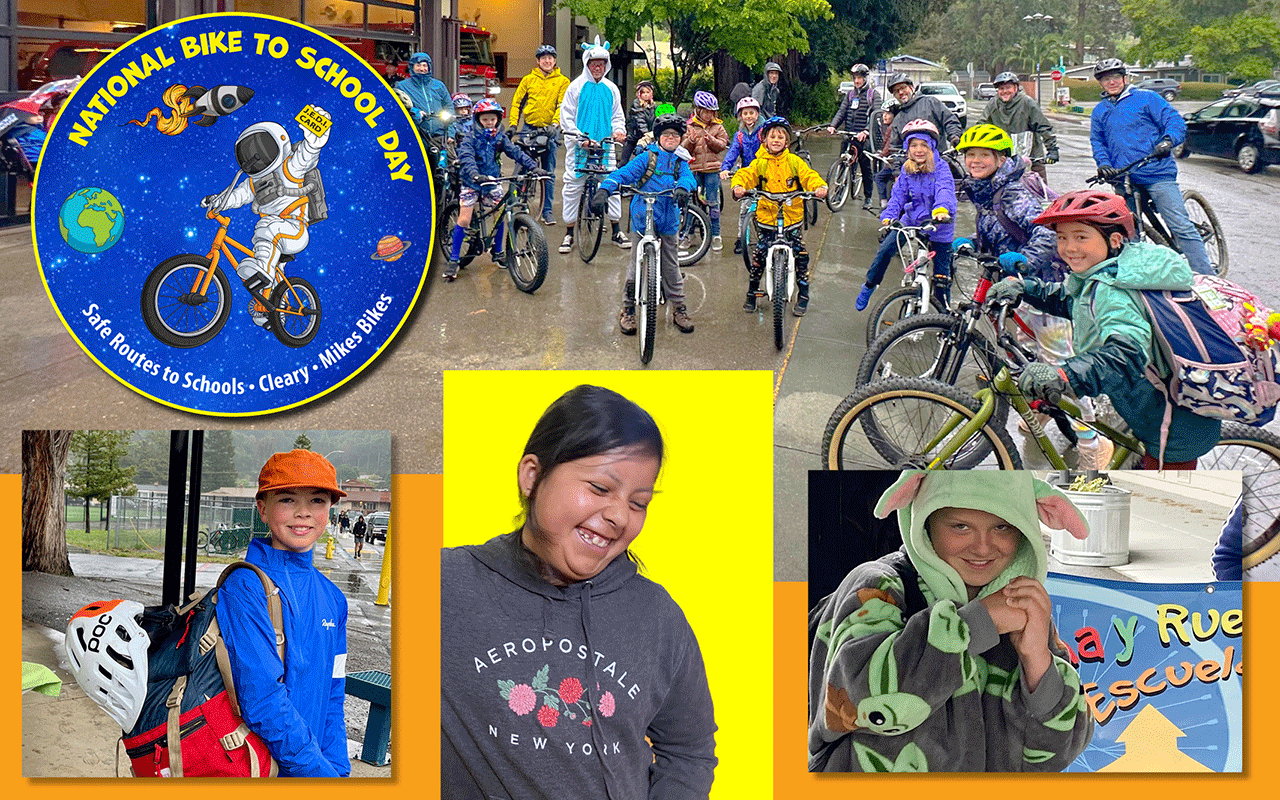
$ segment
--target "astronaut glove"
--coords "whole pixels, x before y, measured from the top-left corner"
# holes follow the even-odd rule
[[[318,136],[304,126],[303,131],[304,141],[313,148],[318,149],[322,148],[326,145],[333,126],[329,126],[323,135]],[[318,106],[312,106],[316,114],[328,120],[332,121],[332,117],[330,113]]]

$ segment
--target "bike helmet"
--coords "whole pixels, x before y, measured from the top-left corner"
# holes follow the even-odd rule
[[[761,106],[759,102],[752,96],[749,95],[742,98],[737,102],[735,110],[735,116],[747,108],[753,108],[759,110]]]
[[[993,82],[995,86],[999,86],[1003,84],[1010,83],[1018,84],[1020,87],[1020,81],[1019,76],[1015,73],[1008,70],[997,75]]]
[[[775,71],[781,73],[782,69],[781,69],[780,65],[774,62],[766,62],[764,69],[764,73],[766,74],[771,71]]]
[[[69,621],[64,644],[71,670],[81,688],[128,733],[135,726],[141,713],[147,689],[149,637],[136,620],[143,612],[143,606],[135,601],[111,600],[92,603],[75,612]]]
[[[788,120],[784,117],[776,115],[765,120],[760,127],[760,134],[762,141],[771,128],[778,127],[783,128],[787,134],[789,140],[792,136],[792,127]]]
[[[455,108],[470,108],[473,106],[473,102],[467,94],[461,93],[452,94],[452,103]]]
[[[900,72],[895,72],[890,76],[886,85],[888,90],[892,92],[895,87],[904,83],[914,87],[914,82],[906,73]]]
[[[881,110],[896,114],[900,110],[901,106],[897,99],[891,96],[882,101]]]
[[[656,93],[656,85],[651,81],[646,79],[638,82],[636,86],[637,95],[641,89],[648,88]]]
[[[1122,60],[1117,58],[1108,58],[1100,60],[1095,64],[1094,71],[1094,75],[1095,79],[1099,79],[1107,73],[1118,72],[1122,75],[1127,75],[1127,68]]]
[[[1008,133],[996,125],[983,123],[972,127],[964,132],[956,146],[957,151],[963,152],[969,148],[974,147],[985,148],[1008,155],[1012,155],[1013,143]]]
[[[1033,221],[1034,224],[1049,226],[1065,222],[1083,222],[1104,228],[1119,227],[1124,231],[1126,238],[1132,238],[1135,230],[1133,215],[1123,198],[1115,194],[1098,190],[1078,190],[1063,194]]]
[[[937,126],[932,122],[926,119],[915,119],[907,121],[902,130],[902,136],[904,143],[908,136],[914,134],[926,134],[930,136],[936,145],[940,139],[940,134]]]
[[[539,59],[545,56],[557,57],[557,50],[553,45],[547,44],[542,44],[535,50],[535,59]]]
[[[501,104],[496,100],[485,98],[474,104],[473,109],[473,115],[477,120],[483,113],[497,113],[500,121],[505,113]]]
[[[850,71],[854,76],[861,75],[865,76],[870,74],[870,70],[866,64],[858,63],[851,67]]]
[[[290,149],[291,143],[287,132],[279,123],[264,121],[248,126],[237,138],[234,150],[237,162],[241,170],[252,179],[266,174],[280,167]]]
[[[656,140],[665,130],[672,130],[683,137],[687,129],[687,125],[683,117],[677,114],[665,114],[657,118],[654,125],[653,133]]]
[[[696,91],[694,97],[694,107],[711,110],[718,110],[719,106],[718,101],[712,93],[704,91]]]

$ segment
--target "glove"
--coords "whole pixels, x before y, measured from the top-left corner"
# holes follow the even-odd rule
[[[953,252],[957,255],[972,255],[975,251],[975,246],[972,240],[964,237],[957,237],[953,242]]]
[[[950,213],[946,208],[938,207],[933,210],[931,214],[932,219],[936,222],[940,222],[944,223],[950,221],[951,217]]]
[[[217,198],[217,195],[210,195],[205,197],[201,200],[200,205],[203,208],[212,208]]]
[[[1018,388],[1027,396],[1034,399],[1043,399],[1055,404],[1069,388],[1064,372],[1058,367],[1044,363],[1036,362],[1028,365],[1018,379]]]
[[[960,136],[952,136],[948,138],[949,143],[953,149],[960,141]]]
[[[1007,304],[1010,308],[1017,307],[1025,290],[1024,282],[1019,278],[1011,277],[994,284],[989,290],[986,299],[989,304]]]
[[[1024,271],[1028,261],[1026,257],[1022,254],[1017,252],[1008,252],[1000,255],[998,258],[1002,273],[1007,276],[1018,276]]]
[[[1173,147],[1172,141],[1166,137],[1157,142],[1150,154],[1155,157],[1163,157],[1169,154]]]
[[[673,190],[673,198],[678,206],[684,206],[688,200],[689,192],[686,188],[677,186]]]
[[[1055,150],[1047,152],[1044,162],[1047,165],[1053,165],[1059,162],[1060,158],[1059,151]]]
[[[1103,181],[1109,183],[1114,182],[1119,172],[1118,168],[1110,167],[1099,167],[1097,173],[1098,177]]]
[[[310,129],[303,127],[303,133],[304,139],[307,144],[316,149],[322,148],[328,141],[332,126],[329,126],[321,136],[316,136]],[[326,119],[332,121],[332,115],[328,112],[318,106],[313,106],[313,110],[317,115]]]
[[[609,196],[609,191],[604,188],[598,188],[593,196],[591,203],[593,211],[597,213],[604,213]]]
[[[544,169],[539,167],[535,168],[528,173],[535,178],[543,178],[547,177],[551,174]]]

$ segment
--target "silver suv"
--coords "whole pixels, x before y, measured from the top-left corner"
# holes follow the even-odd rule
[[[962,127],[967,127],[967,108],[966,101],[954,84],[947,82],[928,82],[920,84],[918,90],[920,94],[935,96],[951,111],[958,117]]]
[[[390,513],[386,511],[379,511],[369,515],[367,519],[368,524],[370,541],[374,541],[379,539],[386,542]]]

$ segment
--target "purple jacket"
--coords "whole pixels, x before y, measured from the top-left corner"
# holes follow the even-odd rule
[[[888,205],[879,217],[883,220],[900,219],[905,225],[920,226],[929,221],[933,210],[940,206],[947,209],[952,221],[937,224],[937,230],[929,237],[932,241],[950,243],[954,238],[954,221],[957,211],[955,184],[949,168],[940,155],[932,138],[924,134],[909,134],[904,144],[908,144],[912,139],[919,138],[929,143],[934,155],[935,170],[930,173],[909,174],[904,167],[895,185]]]
[[[1064,279],[1065,266],[1056,259],[1056,236],[1050,228],[1032,223],[1042,210],[1040,203],[1020,181],[1028,164],[1023,158],[1009,158],[991,178],[980,180],[969,178],[962,181],[960,188],[974,204],[977,212],[975,244],[980,252],[998,256],[1008,252],[1019,252],[1028,259],[1025,276],[1058,283]],[[1021,235],[1016,237],[1009,232],[995,210],[995,197],[998,192],[1000,196],[1000,207],[1010,225],[1020,231]]]

